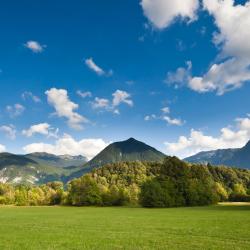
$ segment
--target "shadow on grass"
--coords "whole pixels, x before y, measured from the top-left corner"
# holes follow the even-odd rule
[[[221,204],[213,206],[210,207],[211,210],[222,211],[250,211],[250,203],[248,204],[232,204],[228,203],[230,204]]]

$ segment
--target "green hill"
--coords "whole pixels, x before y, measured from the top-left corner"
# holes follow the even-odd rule
[[[165,157],[165,155],[159,151],[152,147],[148,145],[133,138],[124,141],[118,142],[113,143],[108,146],[96,156],[85,165],[92,167],[97,167],[102,166],[106,164],[120,162],[142,161],[153,162],[162,162]]]

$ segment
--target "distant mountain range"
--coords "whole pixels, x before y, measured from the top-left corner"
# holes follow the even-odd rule
[[[36,183],[45,183],[49,181],[60,180],[72,174],[72,172],[79,170],[82,165],[86,162],[86,158],[82,156],[56,156],[51,154],[43,153],[37,153],[25,155],[16,155],[8,153],[0,153],[0,182],[19,183],[35,184]]]
[[[88,159],[83,156],[79,155],[80,156],[61,155],[57,156],[52,154],[44,153],[31,153],[33,154],[28,154],[24,156],[26,157],[37,162],[42,165],[49,165],[57,167],[61,167],[65,168],[75,166],[82,166],[87,160]]]
[[[223,165],[227,166],[243,168],[250,169],[250,140],[243,148],[231,149],[225,149],[215,150],[211,151],[201,152],[195,155],[184,159],[185,161],[193,163],[209,163],[213,165]]]
[[[25,155],[17,155],[6,153],[0,153],[0,182],[41,184],[50,181],[58,180],[66,182],[72,178],[79,177],[85,173],[90,172],[93,168],[97,168],[109,163],[138,161],[157,162],[161,162],[166,157],[163,153],[148,145],[133,138],[131,138],[125,141],[117,142],[113,143],[108,146],[91,160],[88,163],[86,158],[82,156],[68,156],[70,155],[57,156],[52,154],[42,153],[36,153]]]
[[[0,153],[0,182],[7,182],[16,184],[20,183],[39,184],[57,180],[66,182],[73,178],[79,177],[95,168],[97,168],[110,163],[139,161],[150,162],[161,162],[167,156],[154,148],[133,138],[127,140],[113,143],[108,146],[88,162],[84,156],[73,156],[67,155],[57,156],[52,154],[42,153],[35,153],[24,155],[16,155],[8,153]],[[209,163],[213,165],[223,165],[242,168],[246,168],[250,169],[250,140],[243,148],[233,149],[225,149],[203,152],[201,152],[193,156],[184,159],[185,161],[193,163]]]

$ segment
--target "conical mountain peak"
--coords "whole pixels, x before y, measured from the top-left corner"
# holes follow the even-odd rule
[[[146,144],[131,137],[125,141],[121,141],[113,143],[108,146],[96,156],[89,162],[86,164],[89,166],[97,167],[110,163],[129,161],[153,161],[158,162],[163,160],[165,156],[164,154],[152,147]]]

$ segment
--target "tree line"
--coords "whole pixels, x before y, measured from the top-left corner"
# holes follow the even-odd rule
[[[250,171],[240,169],[224,167],[216,167],[209,165],[200,165],[187,163],[182,161],[175,157],[166,157],[163,163],[141,162],[125,162],[110,164],[94,170],[90,173],[76,179],[71,180],[66,186],[61,182],[50,182],[44,185],[36,186],[0,184],[0,204],[12,204],[21,206],[28,205],[58,205],[56,204],[79,206],[105,206],[140,205],[146,207],[163,207],[196,206],[213,204],[222,201],[250,201]]]

